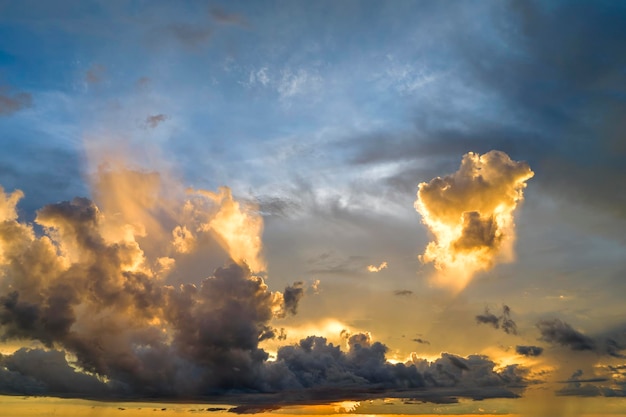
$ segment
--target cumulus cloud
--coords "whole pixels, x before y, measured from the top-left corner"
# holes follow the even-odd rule
[[[14,94],[10,94],[0,89],[0,116],[7,116],[15,113],[21,110],[32,106],[32,98],[31,94],[22,92]]]
[[[157,203],[153,197],[161,188],[158,176],[150,173],[103,171],[98,195],[110,189],[129,193],[130,204],[124,207],[122,193],[110,199],[100,195],[105,204],[101,207],[88,198],[77,198],[45,206],[38,211],[34,224],[20,222],[16,208],[22,192],[0,193],[0,330],[2,339],[38,341],[42,348],[20,350],[0,358],[0,393],[112,398],[129,397],[203,397],[231,392],[237,404],[246,392],[296,402],[314,398],[335,399],[390,395],[416,395],[421,399],[450,401],[459,396],[475,398],[516,396],[509,388],[525,384],[522,368],[499,368],[486,357],[461,357],[445,355],[434,363],[416,357],[405,363],[392,364],[385,358],[389,348],[366,333],[345,334],[347,352],[317,336],[304,337],[298,344],[279,347],[274,362],[259,344],[269,339],[285,340],[285,331],[274,324],[288,314],[295,314],[305,291],[303,281],[287,286],[283,292],[270,290],[263,277],[256,275],[246,261],[260,262],[260,220],[258,213],[246,211],[226,188],[218,192],[198,191],[176,194],[185,198],[180,209],[169,203]],[[195,283],[177,263],[204,247],[198,244],[202,237],[220,240],[232,260]],[[173,242],[157,242],[153,255],[144,250],[155,230],[175,230]],[[134,216],[166,223],[160,227],[126,223]],[[167,269],[182,284],[170,286],[162,269]],[[114,188],[115,180],[127,185]]]
[[[391,364],[384,358],[388,348],[382,343],[373,341],[367,332],[348,335],[348,351],[345,352],[322,337],[311,336],[301,340],[298,345],[280,347],[276,362],[269,364],[268,371],[281,386],[302,389],[314,387],[314,391],[300,392],[300,396],[325,394],[326,399],[336,399],[345,398],[347,392],[352,399],[384,397],[390,395],[441,402],[456,401],[457,396],[472,398],[516,397],[509,387],[525,385],[525,371],[517,366],[510,366],[496,371],[497,365],[486,357],[474,355],[466,358],[444,353],[440,358],[432,362],[413,355],[406,363]],[[479,392],[475,390],[476,385],[483,388]],[[371,389],[377,389],[378,394]]]
[[[287,313],[294,314],[304,291],[300,282],[286,288],[285,294],[270,291],[262,278],[254,275],[243,259],[217,270],[198,284],[187,284],[177,287],[168,286],[157,269],[167,264],[180,274],[186,271],[175,269],[176,259],[161,255],[159,265],[150,262],[137,239],[148,230],[118,222],[125,213],[112,213],[102,211],[89,199],[79,198],[46,206],[38,211],[35,222],[44,232],[38,235],[32,224],[20,223],[15,206],[23,195],[19,190],[9,194],[0,192],[0,323],[3,339],[37,340],[49,349],[58,349],[76,358],[74,365],[85,371],[114,382],[132,395],[203,395],[213,391],[234,388],[259,388],[254,381],[268,355],[258,345],[260,341],[280,335],[270,321]],[[50,393],[67,392],[69,388],[58,388],[61,380],[55,381],[20,364],[22,357],[58,363],[61,370],[63,362],[51,351],[18,352],[3,362],[12,376],[33,389]],[[247,233],[241,226],[237,204],[230,194],[223,191],[223,198],[210,199],[212,210],[197,218],[195,231],[201,233],[204,225],[215,219],[222,223],[215,227],[219,236],[224,235],[228,216],[234,216],[235,225],[228,237],[235,240],[237,233]],[[64,379],[71,386],[83,376],[68,377]]]
[[[509,306],[503,304],[502,310],[502,314],[499,316],[494,315],[496,314],[491,313],[488,307],[486,307],[484,313],[475,316],[477,323],[482,324],[488,324],[492,326],[496,329],[502,329],[505,333],[510,334],[517,334],[517,326],[515,322],[511,317],[511,310]]]
[[[522,199],[526,181],[534,175],[526,163],[513,161],[504,152],[491,151],[482,155],[471,152],[463,156],[459,170],[452,174],[419,184],[415,208],[422,216],[422,221],[434,235],[435,240],[427,245],[425,252],[420,258],[425,263],[432,262],[440,272],[438,277],[441,284],[457,289],[463,289],[476,272],[492,268],[496,263],[511,261],[513,257],[513,245],[515,237],[514,210]]]
[[[388,267],[388,263],[385,261],[383,261],[379,266],[371,265],[368,266],[367,269],[370,272],[379,272],[383,269],[387,268]]]

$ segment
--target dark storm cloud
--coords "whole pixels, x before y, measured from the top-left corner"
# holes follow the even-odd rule
[[[13,114],[21,110],[32,106],[32,98],[31,94],[22,92],[18,93],[12,94],[7,93],[4,89],[0,88],[0,116],[8,116]]]
[[[503,304],[502,309],[502,314],[499,316],[494,315],[496,314],[491,313],[488,307],[485,308],[485,313],[474,316],[478,324],[488,324],[492,326],[496,329],[502,328],[503,331],[508,334],[517,334],[517,326],[515,322],[511,317],[511,310],[509,306]]]
[[[23,348],[10,355],[2,357],[1,361],[6,378],[7,374],[27,380],[31,378],[37,382],[29,390],[42,394],[100,396],[104,393],[113,392],[116,388],[109,384],[100,381],[97,377],[78,372],[67,363],[64,352],[53,350],[47,351],[39,349],[27,349]]]
[[[558,319],[554,319],[552,320],[543,320],[537,323],[537,326],[541,334],[541,340],[545,341],[549,343],[556,344],[566,347],[576,351],[591,351],[596,350],[597,346],[595,341],[591,338],[575,330],[568,324]]]
[[[525,356],[535,357],[541,355],[544,349],[542,347],[536,346],[517,345],[515,349],[517,354]]]
[[[541,320],[536,325],[541,334],[541,340],[557,345],[563,346],[575,351],[592,351],[600,355],[604,355],[611,356],[615,358],[626,358],[622,351],[626,350],[626,344],[624,340],[625,333],[623,328],[615,329],[609,331],[602,334],[591,337],[584,334],[574,329],[567,323],[559,319],[554,319],[550,320]]]

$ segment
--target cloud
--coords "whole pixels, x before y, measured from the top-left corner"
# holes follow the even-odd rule
[[[319,87],[322,81],[320,76],[304,69],[300,69],[294,72],[290,69],[286,69],[281,72],[279,81],[278,79],[277,90],[279,95],[282,99],[286,99],[309,92]]]
[[[379,272],[383,269],[387,268],[388,267],[388,263],[385,261],[383,261],[379,266],[371,265],[368,266],[367,269],[370,272]]]
[[[497,330],[500,326],[500,318],[492,313],[490,312],[488,308],[485,308],[485,310],[484,314],[482,314],[475,316],[476,321],[479,323],[492,325]]]
[[[3,339],[37,340],[49,349],[60,349],[74,356],[76,366],[124,387],[124,392],[134,395],[201,395],[233,387],[261,389],[253,382],[268,355],[258,347],[258,342],[279,335],[269,322],[287,312],[294,314],[303,291],[298,284],[286,289],[286,299],[281,292],[270,292],[262,277],[254,276],[243,261],[220,268],[198,285],[189,283],[177,287],[167,286],[154,263],[145,255],[137,239],[146,231],[118,221],[125,213],[102,212],[90,199],[82,198],[48,205],[39,210],[35,222],[44,232],[39,237],[31,224],[18,222],[16,206],[23,193],[16,191],[10,194],[0,193],[0,321]],[[54,393],[50,380],[31,369],[14,365],[10,370],[24,376],[43,383],[44,392]],[[195,230],[202,229],[202,222],[215,218],[227,222],[219,198],[210,212],[199,219]],[[238,213],[232,196],[224,194],[227,215]],[[22,354],[34,358],[54,354],[31,352]],[[170,258],[175,273],[185,273],[176,269],[176,259]],[[16,364],[22,353],[7,363]],[[235,218],[235,230],[239,230],[239,218]],[[67,377],[68,384],[79,379]],[[129,195],[137,197],[138,189]]]
[[[290,286],[286,287],[283,293],[285,311],[294,315],[297,313],[297,307],[299,302],[304,295],[304,282],[299,281]]]
[[[155,114],[157,115],[152,115],[147,117],[145,121],[146,125],[151,128],[155,128],[160,124],[166,120],[169,117],[163,114]]]
[[[498,151],[491,151],[482,155],[471,153],[464,155],[459,170],[453,174],[431,180],[419,184],[415,208],[422,216],[422,221],[434,235],[435,241],[429,243],[420,259],[425,263],[432,262],[440,272],[439,282],[458,290],[464,288],[476,272],[489,269],[499,262],[511,261],[513,257],[513,243],[515,238],[514,211],[518,204],[523,198],[523,190],[526,186],[526,181],[534,175],[526,163],[513,161],[505,153]]]
[[[221,243],[228,251],[236,262],[243,262],[256,272],[265,271],[266,267],[262,254],[262,246],[261,237],[263,229],[263,220],[258,212],[258,208],[252,203],[243,204],[233,199],[231,191],[228,187],[220,187],[218,193],[202,190],[190,190],[191,193],[201,196],[219,207],[219,210],[200,226],[200,230],[204,232],[213,232],[218,238]]]
[[[118,173],[105,169],[96,194],[105,204],[101,207],[85,197],[48,205],[39,210],[34,224],[19,221],[16,209],[22,192],[0,193],[0,326],[2,339],[39,341],[43,348],[23,349],[2,357],[0,391],[4,393],[109,398],[189,398],[231,393],[234,404],[251,401],[247,392],[274,401],[278,395],[286,402],[400,395],[436,401],[450,401],[459,396],[471,398],[515,397],[510,387],[525,385],[524,370],[513,367],[499,369],[486,357],[462,357],[446,354],[434,364],[414,356],[410,362],[393,364],[386,359],[387,347],[366,333],[346,334],[347,352],[317,336],[304,337],[298,344],[279,347],[274,362],[259,344],[269,339],[284,340],[284,330],[274,326],[285,314],[295,314],[305,288],[301,281],[286,287],[283,293],[270,290],[263,277],[254,274],[242,255],[195,283],[185,275],[184,258],[207,247],[197,244],[203,237],[219,238],[233,260],[244,245],[260,235],[259,214],[245,212],[227,189],[171,194],[184,198],[177,210],[172,201],[156,203],[161,187],[159,174],[124,170]],[[157,227],[142,227],[136,223],[144,218],[163,223],[159,229],[181,231],[177,235],[184,242],[188,231],[196,241],[182,252],[167,242],[157,242],[154,255],[144,250]],[[162,271],[165,264],[169,274],[180,275],[180,285],[169,285]],[[108,199],[101,194],[114,189],[120,194]],[[257,259],[260,248],[252,245],[251,259]],[[121,204],[127,197],[130,205]]]
[[[395,292],[394,290],[394,295],[399,296],[409,296],[413,294],[413,291],[409,290],[396,290]]]
[[[575,330],[568,324],[558,319],[554,319],[552,320],[541,320],[536,325],[541,334],[541,340],[545,341],[552,344],[557,344],[571,349],[577,351],[592,351],[596,349],[596,342],[591,338]]]
[[[517,354],[525,356],[529,356],[533,357],[540,356],[542,353],[544,349],[542,347],[536,346],[517,345],[515,349]]]
[[[99,396],[103,393],[113,393],[122,387],[116,387],[112,384],[103,382],[95,376],[79,372],[68,364],[64,352],[56,350],[28,349],[22,348],[12,354],[2,357],[1,364],[6,369],[4,377],[8,374],[26,381],[30,379],[31,386],[22,388],[23,392],[35,394],[71,395],[94,396]],[[7,388],[16,387],[14,380]]]
[[[541,334],[540,340],[556,345],[566,347],[574,351],[592,351],[601,355],[605,355],[617,358],[626,358],[622,351],[626,350],[626,346],[621,339],[624,337],[622,332],[605,336],[590,337],[574,329],[567,323],[559,319],[554,319],[550,320],[541,320],[536,325]]]
[[[430,362],[415,356],[407,363],[391,364],[384,359],[388,348],[379,342],[374,342],[368,333],[358,333],[349,336],[348,341],[349,350],[345,353],[324,338],[311,336],[301,340],[297,345],[279,348],[276,362],[269,364],[269,371],[280,385],[299,390],[292,394],[300,398],[324,393],[326,399],[350,398],[355,399],[394,396],[416,398],[434,402],[451,401],[457,396],[472,398],[505,397],[516,397],[507,387],[511,385],[525,385],[524,370],[513,366],[495,372],[496,364],[483,356],[470,356],[466,358],[443,353],[440,359]],[[482,386],[480,393],[469,387]],[[375,386],[379,394],[372,391]]]
[[[1,88],[0,90],[0,116],[8,116],[13,114],[19,111],[32,106],[32,97],[30,93],[26,93],[22,92],[13,94],[9,94],[5,93]]]
[[[411,340],[413,341],[422,344],[426,344],[430,345],[430,342],[427,340],[420,338],[415,338]]]
[[[517,334],[517,326],[515,322],[511,318],[511,310],[509,306],[503,305],[502,309],[502,313],[499,317],[489,311],[487,306],[484,313],[479,315],[474,316],[478,324],[488,324],[492,326],[496,329],[502,328],[503,331],[508,334]]]

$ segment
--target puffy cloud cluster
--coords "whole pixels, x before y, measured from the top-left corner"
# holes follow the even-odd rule
[[[393,395],[448,401],[458,396],[477,398],[516,395],[507,387],[524,385],[524,371],[513,367],[502,369],[485,357],[463,358],[447,354],[433,363],[415,357],[406,363],[392,364],[386,360],[387,347],[366,333],[346,334],[347,352],[320,337],[310,336],[293,345],[279,347],[274,362],[259,344],[269,339],[285,340],[284,331],[275,329],[273,321],[295,313],[306,289],[302,281],[286,287],[284,292],[270,291],[263,278],[254,274],[248,261],[263,269],[260,240],[262,220],[255,211],[244,208],[225,187],[217,193],[194,191],[187,193],[182,208],[164,197],[164,187],[158,174],[104,170],[97,184],[95,198],[102,202],[103,210],[87,197],[43,206],[38,212],[34,224],[19,222],[16,206],[23,193],[0,190],[0,333],[3,340],[27,340],[30,346],[0,358],[0,393],[116,398],[123,397],[200,398],[228,393],[237,396],[232,401],[244,403],[243,394],[255,393],[290,401]],[[196,253],[217,248],[234,260],[198,281],[186,276],[185,260]],[[206,246],[210,239],[219,244]]]
[[[311,336],[301,340],[298,345],[280,347],[276,361],[268,367],[269,379],[283,388],[309,391],[298,394],[299,398],[313,398],[337,399],[349,397],[353,399],[391,396],[417,398],[428,401],[442,402],[455,401],[457,396],[461,396],[478,399],[490,397],[516,397],[511,388],[524,386],[526,371],[515,364],[496,371],[498,365],[484,356],[473,355],[466,358],[446,353],[433,362],[420,358],[415,354],[405,363],[392,364],[384,358],[388,348],[380,342],[374,342],[368,333],[357,333],[347,337],[349,351],[345,352],[322,337]]]
[[[494,150],[482,155],[470,152],[463,156],[459,170],[452,174],[419,184],[415,208],[422,216],[422,221],[434,235],[435,241],[429,243],[420,259],[424,262],[432,262],[441,273],[439,277],[441,284],[448,285],[456,289],[462,289],[476,272],[489,269],[497,262],[511,261],[513,254],[512,250],[515,237],[514,210],[523,198],[523,192],[527,182],[534,174],[526,163],[511,160],[506,153]]]
[[[127,173],[120,189],[130,191],[128,206],[115,206],[115,198],[105,204],[123,211],[103,212],[89,199],[79,198],[46,206],[38,211],[35,223],[44,233],[37,233],[34,225],[19,222],[15,206],[23,194],[18,191],[8,194],[0,189],[0,325],[2,339],[36,340],[45,349],[21,350],[2,359],[3,373],[16,383],[4,392],[21,391],[15,387],[24,386],[24,393],[44,392],[87,395],[109,391],[121,395],[201,395],[229,389],[261,389],[258,376],[268,356],[259,346],[260,341],[278,336],[270,321],[295,312],[304,292],[300,282],[286,288],[285,294],[270,291],[262,278],[252,274],[244,259],[219,269],[198,283],[184,276],[179,279],[188,283],[178,286],[168,285],[163,265],[168,265],[170,275],[185,274],[185,269],[176,269],[176,245],[163,244],[161,256],[147,256],[139,242],[157,226],[128,224],[121,220],[137,213],[139,219],[161,220],[156,209],[149,216],[143,211],[157,204],[142,197],[142,189],[157,188],[158,179],[153,174]],[[243,213],[228,191],[222,190],[219,198],[204,199],[204,204],[215,203],[207,213],[200,213],[199,205],[190,199],[183,204],[196,215],[196,227],[189,218],[180,217],[198,238],[207,228],[218,237],[225,235],[227,244],[235,239],[255,241],[244,223],[255,216],[250,212]],[[80,371],[74,371],[65,360],[65,354],[72,358],[71,363]],[[235,218],[235,226],[227,230],[229,217]],[[39,367],[25,366],[29,363],[52,364]],[[102,181],[116,181],[111,174]],[[252,260],[261,259],[256,251]]]

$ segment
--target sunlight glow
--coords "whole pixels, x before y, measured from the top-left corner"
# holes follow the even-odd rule
[[[422,221],[434,235],[435,240],[429,243],[420,259],[424,263],[433,263],[438,272],[436,282],[440,285],[446,286],[458,291],[464,288],[476,272],[490,269],[498,262],[509,262],[513,260],[513,245],[515,238],[515,228],[513,214],[518,204],[523,198],[523,190],[526,186],[525,182],[534,175],[526,163],[512,161],[504,152],[492,151],[482,155],[470,152],[463,157],[461,165],[458,171],[443,178],[438,177],[427,183],[419,183],[415,208],[422,216]]]

